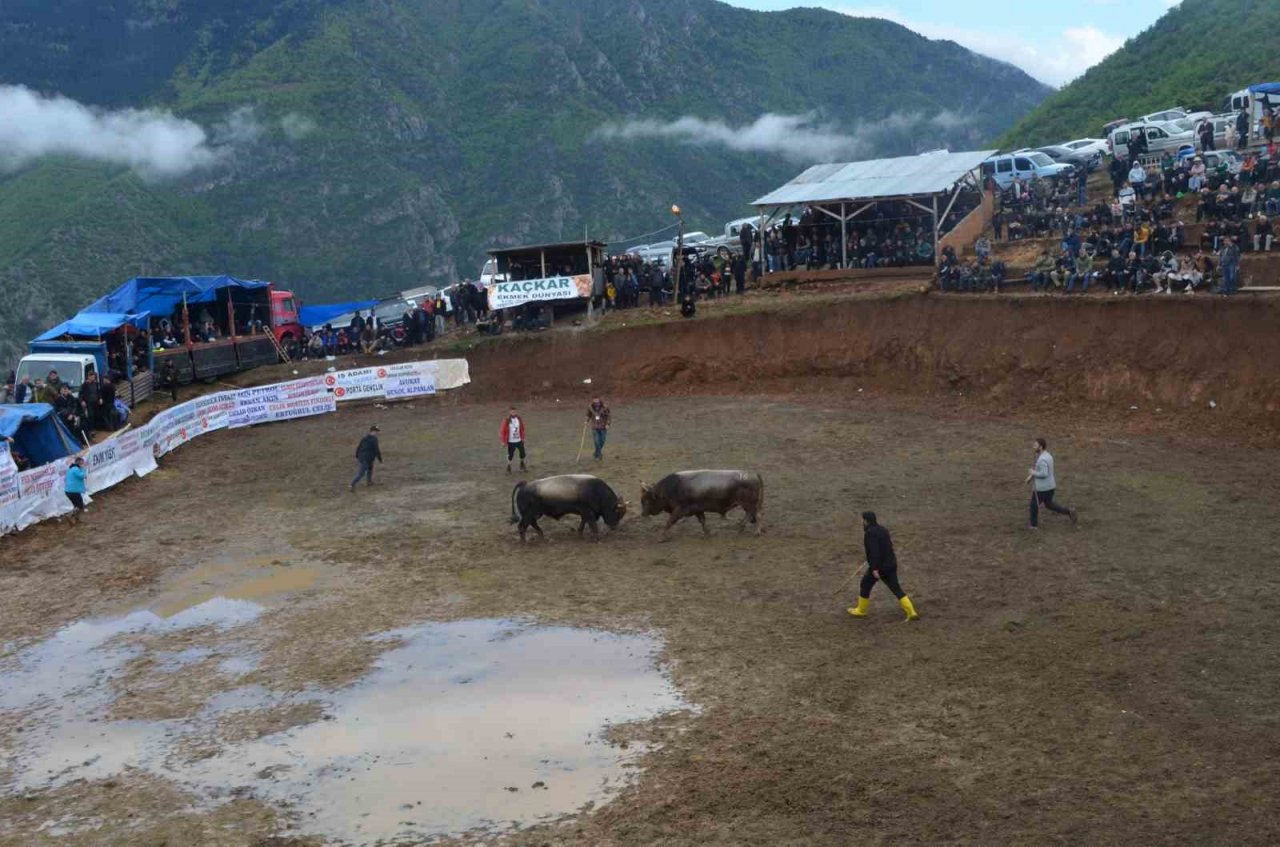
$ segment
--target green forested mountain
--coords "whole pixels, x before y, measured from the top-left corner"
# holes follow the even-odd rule
[[[253,127],[219,164],[178,179],[152,180],[123,167],[52,156],[0,172],[0,353],[132,275],[224,272],[279,281],[310,299],[381,293],[477,273],[486,246],[591,235],[611,240],[665,226],[671,202],[680,202],[693,222],[708,228],[743,213],[743,204],[801,169],[800,157],[670,140],[601,138],[600,127],[633,119],[668,121],[688,115],[740,127],[765,113],[812,114],[818,123],[866,138],[868,152],[908,152],[948,143],[957,148],[990,141],[1045,96],[1049,90],[1017,69],[946,42],[929,41],[893,23],[804,9],[765,14],[702,0],[8,0],[0,5],[0,84],[17,84],[103,108],[161,107],[209,128],[246,114]]]
[[[1121,49],[1054,94],[1018,122],[1001,140],[1007,146],[1050,144],[1075,138],[1097,136],[1106,122],[1178,106],[1194,110],[1224,111],[1227,95],[1254,83],[1280,79],[1280,35],[1280,3],[1275,0],[1183,0],[1150,28],[1127,42]]]

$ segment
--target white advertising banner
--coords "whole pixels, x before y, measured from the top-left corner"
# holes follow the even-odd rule
[[[72,458],[68,457],[19,474],[20,495],[14,529],[21,530],[42,520],[66,514],[73,510],[64,492],[66,468],[71,464]]]
[[[144,441],[148,433],[141,430],[135,431],[131,430],[95,445],[85,452],[86,481],[88,493],[94,494],[111,487],[134,475],[145,476],[157,468],[153,451]]]
[[[144,429],[143,444],[154,457],[162,456],[177,447],[205,433],[225,428],[229,425],[230,414],[235,405],[236,392],[217,392],[178,405],[157,414]]]
[[[460,387],[470,382],[468,362],[464,359],[448,359],[404,363],[335,372],[324,375],[325,382],[338,402],[366,399],[396,399],[433,394],[437,391]]]
[[[336,411],[336,400],[326,385],[324,377],[316,376],[263,387],[245,389],[235,392],[235,403],[230,415],[229,427],[237,428],[328,413]]]
[[[16,523],[19,510],[18,506],[19,498],[19,472],[13,460],[8,442],[0,441],[0,534],[10,531]]]
[[[488,300],[490,309],[502,309],[516,307],[526,303],[590,297],[593,289],[593,280],[590,274],[562,276],[520,281],[498,282],[488,286]]]

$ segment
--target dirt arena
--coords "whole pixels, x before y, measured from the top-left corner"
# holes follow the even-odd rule
[[[365,676],[384,647],[369,637],[426,621],[498,618],[657,635],[665,646],[660,660],[690,707],[651,722],[615,728],[614,743],[646,745],[638,774],[609,802],[554,822],[479,840],[495,844],[1273,844],[1280,841],[1280,624],[1274,614],[1280,582],[1280,463],[1260,409],[1242,429],[1218,425],[1203,411],[1128,407],[1115,383],[1064,384],[1062,403],[1021,390],[1016,379],[984,382],[996,358],[954,353],[949,370],[919,366],[870,357],[858,369],[829,353],[820,373],[775,370],[726,380],[679,363],[697,326],[678,324],[631,337],[633,349],[666,350],[670,358],[622,359],[625,335],[476,350],[471,387],[432,400],[209,436],[166,457],[159,472],[101,497],[80,526],[44,525],[0,543],[0,643],[8,657],[71,623],[140,609],[173,610],[216,595],[262,600],[266,613],[232,632],[209,627],[152,635],[112,682],[104,720],[182,721],[235,684],[218,663],[247,651],[259,657],[247,680],[272,692],[337,691]],[[0,759],[0,845],[320,845],[326,837],[292,833],[287,810],[261,799],[254,784],[228,785],[229,800],[210,807],[153,775],[130,770],[41,790],[12,788],[14,760]],[[577,539],[575,522],[547,523],[549,542],[520,545],[508,521],[511,484],[497,430],[509,401],[517,403],[529,423],[530,476],[595,471],[634,505],[620,528],[597,544]],[[741,466],[765,478],[765,535],[757,538],[713,517],[708,539],[689,521],[662,544],[659,519],[637,516],[640,485],[674,469]],[[895,534],[902,581],[923,618],[907,625],[888,591],[877,587],[868,620],[847,617],[854,589],[835,593],[863,560],[857,511],[872,508]],[[1080,527],[1048,514],[1037,532],[1027,530],[1025,476],[1034,435],[1045,435],[1058,462],[1059,499],[1080,508]],[[228,738],[264,737],[325,718],[311,708],[234,711],[216,735],[183,755],[215,761]],[[604,386],[615,418],[604,465],[574,461],[588,391]],[[348,494],[355,442],[372,422],[384,429],[377,486]],[[816,335],[794,334],[794,349],[835,349],[832,309],[810,315]],[[21,716],[0,712],[0,743],[9,750],[26,729]],[[201,659],[174,669],[153,655],[199,646]],[[1227,386],[1224,402],[1245,406],[1269,387]],[[865,328],[849,345],[874,344],[874,314]],[[732,374],[737,349],[716,347]],[[558,377],[531,380],[539,362]],[[758,338],[781,352],[786,338]],[[906,383],[912,367],[928,385]]]

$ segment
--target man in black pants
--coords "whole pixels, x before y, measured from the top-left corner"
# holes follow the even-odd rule
[[[375,459],[381,464],[382,458],[377,433],[381,430],[376,425],[370,427],[369,431],[359,443],[355,455],[359,465],[359,472],[350,485],[350,489],[353,493],[362,478],[367,480],[367,486],[373,485],[373,463]]]
[[[1030,503],[1030,530],[1038,528],[1039,507],[1043,506],[1053,512],[1069,517],[1073,525],[1078,523],[1078,515],[1075,509],[1055,504],[1054,497],[1056,486],[1053,456],[1048,452],[1046,439],[1039,437],[1032,442],[1035,455],[1035,466],[1029,470],[1025,483],[1032,484],[1032,497]]]
[[[905,613],[907,621],[915,620],[919,617],[910,599],[906,596],[897,579],[897,564],[891,537],[887,529],[879,525],[874,512],[866,511],[862,514],[864,530],[864,545],[867,570],[861,581],[858,605],[847,610],[850,615],[857,617],[866,617],[869,606],[869,595],[876,582],[881,579],[898,599],[899,604]]]

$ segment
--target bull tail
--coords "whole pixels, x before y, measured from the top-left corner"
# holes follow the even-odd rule
[[[757,473],[757,479],[759,483],[759,492],[757,500],[757,515],[763,512],[764,504],[764,484],[762,475]]]
[[[513,524],[518,523],[523,519],[518,506],[517,497],[518,493],[524,488],[526,483],[522,481],[514,486],[511,496],[511,513],[510,522]]]

